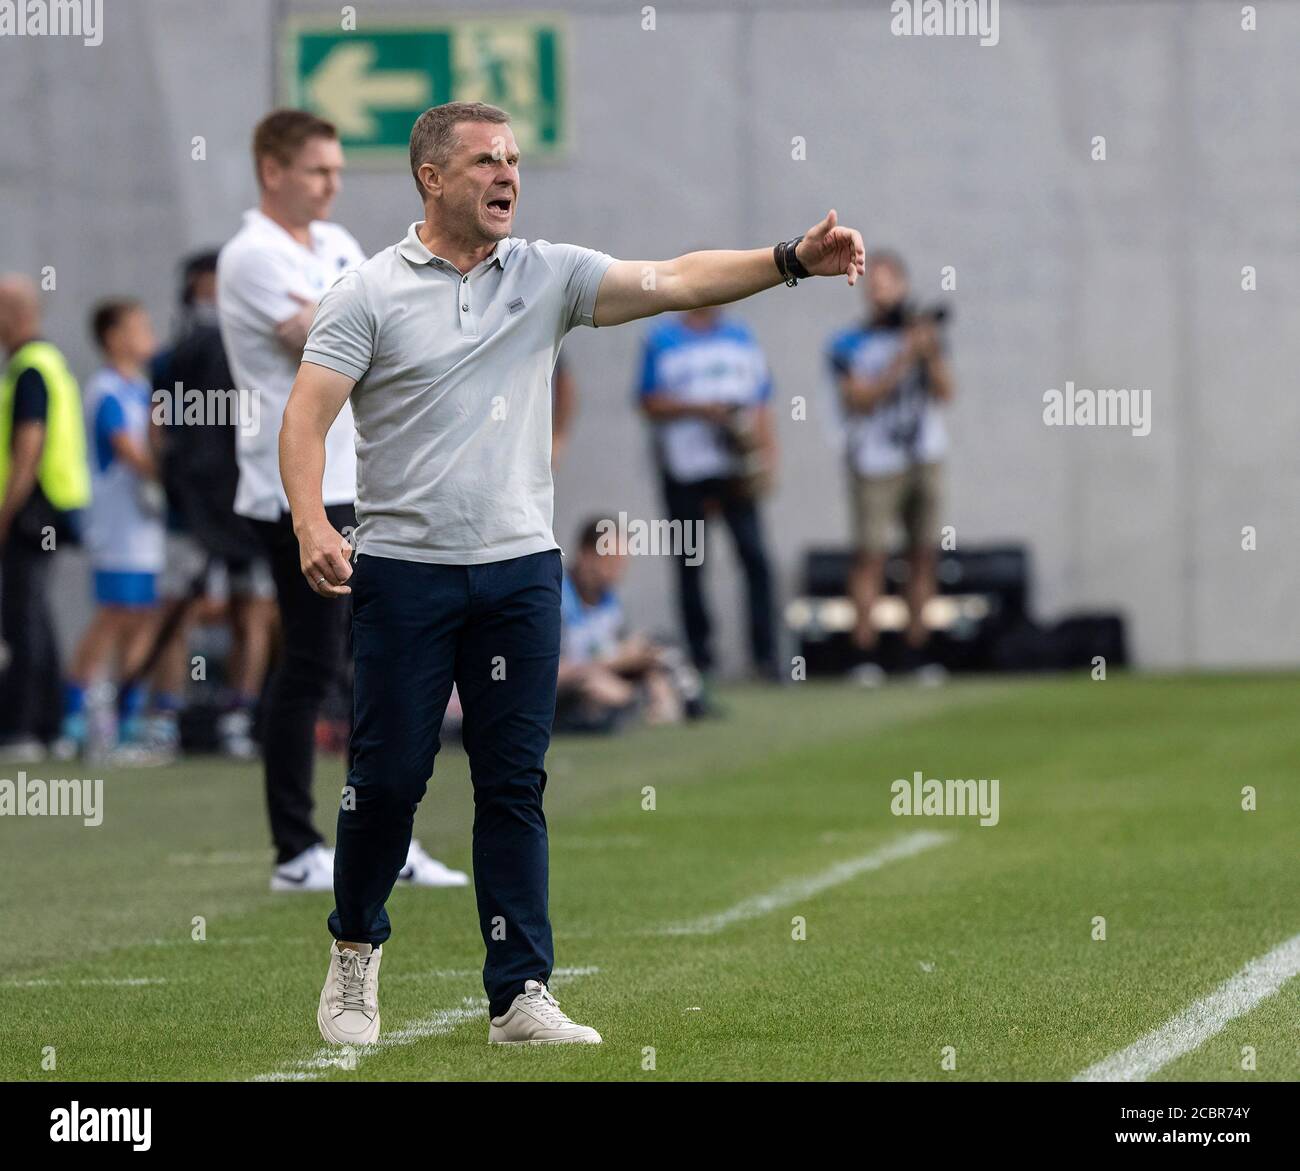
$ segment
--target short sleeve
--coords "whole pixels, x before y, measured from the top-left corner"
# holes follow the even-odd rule
[[[303,361],[326,367],[358,381],[367,373],[373,361],[376,325],[359,273],[354,270],[338,280],[322,297],[304,348]]]
[[[125,429],[126,425],[125,415],[120,399],[112,394],[105,394],[99,404],[95,419],[95,436],[102,442],[108,443],[116,433]]]
[[[746,346],[749,354],[752,383],[752,402],[759,405],[769,402],[772,396],[773,386],[770,369],[764,353],[755,336],[747,326],[738,325],[736,335]]]
[[[837,335],[832,341],[827,352],[827,358],[831,372],[835,375],[845,375],[851,373],[852,367],[851,356],[848,345],[842,336]]]
[[[603,276],[616,259],[607,253],[571,244],[553,244],[543,241],[537,243],[548,264],[560,280],[564,296],[566,332],[579,325],[594,326],[594,310],[598,292]]]
[[[48,391],[43,377],[35,367],[29,367],[19,375],[15,383],[12,420],[14,425],[26,422],[45,422],[47,414]]]
[[[349,271],[366,261],[366,253],[354,236],[340,225],[334,224],[332,226],[338,233],[343,245],[342,251],[346,259],[346,263]]]
[[[298,278],[289,265],[272,251],[241,246],[237,243],[223,251],[219,260],[218,275],[218,299],[259,321],[263,327],[270,329],[293,316],[303,305],[290,294],[297,291]]]
[[[100,399],[93,421],[93,436],[98,466],[101,471],[106,470],[113,462],[114,457],[113,442],[114,436],[126,429],[125,413],[121,402],[115,393],[107,392]]]

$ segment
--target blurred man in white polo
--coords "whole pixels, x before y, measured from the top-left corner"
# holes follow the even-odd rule
[[[268,694],[263,745],[268,811],[277,858],[272,890],[332,890],[333,859],[311,819],[315,724],[322,702],[340,676],[347,636],[347,611],[312,592],[299,571],[298,548],[278,467],[278,437],[283,413],[319,299],[339,277],[365,261],[361,247],[345,228],[326,221],[340,188],[344,157],[333,125],[301,110],[278,110],[264,118],[253,134],[253,156],[261,196],[259,207],[245,213],[243,227],[221,251],[217,274],[218,308],[225,347],[238,389],[250,398],[256,426],[240,427],[237,443],[239,478],[234,511],[250,519],[265,549],[275,581],[283,636],[283,654]],[[337,529],[350,532],[355,523],[356,459],[352,412],[345,403],[326,436],[322,493],[326,514]],[[467,876],[447,870],[412,843],[401,878],[423,885],[465,885]]]

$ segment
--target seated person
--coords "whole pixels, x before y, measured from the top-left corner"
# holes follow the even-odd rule
[[[700,692],[699,677],[677,648],[659,645],[642,633],[627,634],[624,612],[615,591],[626,570],[626,552],[617,549],[607,550],[600,520],[587,523],[580,532],[578,554],[564,577],[561,609],[562,633],[558,686],[556,730],[608,731],[641,712],[647,724],[675,723],[694,713]]]

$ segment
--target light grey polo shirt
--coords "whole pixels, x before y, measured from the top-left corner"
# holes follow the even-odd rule
[[[591,325],[599,284],[614,257],[576,245],[508,238],[467,275],[431,253],[419,239],[416,223],[401,242],[382,251],[335,283],[321,300],[302,358],[357,379],[350,399],[356,426],[358,553],[437,564],[476,564],[508,559],[555,548],[551,467],[551,377],[562,339],[575,325]]]

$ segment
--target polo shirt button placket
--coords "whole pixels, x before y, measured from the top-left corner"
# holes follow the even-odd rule
[[[468,316],[470,309],[469,291],[468,287],[469,275],[463,275],[460,284],[460,295],[461,299],[460,306],[462,313],[461,319],[462,333],[467,336],[476,336],[476,331],[472,319]]]

